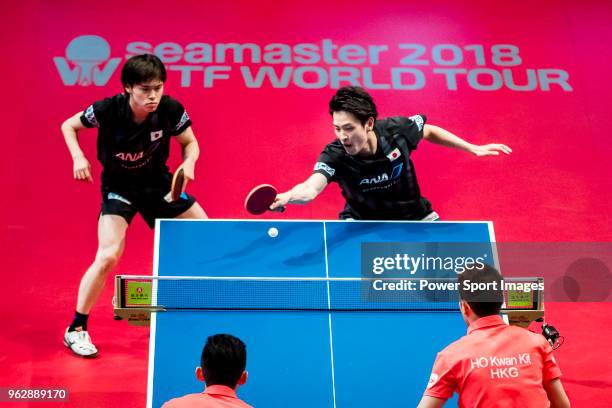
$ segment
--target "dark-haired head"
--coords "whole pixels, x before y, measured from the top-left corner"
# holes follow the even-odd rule
[[[478,265],[474,264],[467,267],[458,277],[460,297],[462,301],[468,304],[470,308],[478,317],[482,317],[499,314],[503,303],[502,275],[493,267],[486,265]],[[465,284],[468,280],[470,284],[479,284],[483,290],[471,290],[467,289]],[[468,287],[476,287],[472,285]]]
[[[132,87],[137,84],[148,83],[146,82],[157,81],[166,82],[166,70],[161,60],[156,56],[152,54],[143,54],[129,58],[122,68],[121,76],[121,80],[124,88]]]
[[[208,338],[201,355],[201,369],[203,373],[203,378],[207,386],[216,385],[223,385],[231,388],[235,388],[246,381],[246,345],[238,338],[228,334],[216,334]]]
[[[344,111],[352,114],[360,121],[361,125],[365,125],[369,118],[373,118],[375,122],[378,115],[376,106],[370,94],[360,87],[350,86],[339,88],[329,103],[329,112],[332,117],[334,112],[339,112]]]

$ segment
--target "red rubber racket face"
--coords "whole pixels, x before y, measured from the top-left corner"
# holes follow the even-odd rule
[[[171,191],[172,201],[177,201],[180,197],[183,192],[183,186],[185,181],[184,172],[182,168],[175,172],[173,177]]]
[[[265,213],[269,208],[269,207],[274,201],[277,195],[277,190],[271,185],[267,184],[263,184],[253,188],[246,198],[245,203],[245,209],[250,213],[254,215],[259,215]]]

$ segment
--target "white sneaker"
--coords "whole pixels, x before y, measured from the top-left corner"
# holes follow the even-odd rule
[[[91,339],[87,331],[80,330],[74,331],[70,331],[69,332],[67,328],[64,337],[64,343],[67,347],[71,349],[73,353],[81,357],[89,358],[93,358],[97,356],[98,352],[97,348],[92,344]]]

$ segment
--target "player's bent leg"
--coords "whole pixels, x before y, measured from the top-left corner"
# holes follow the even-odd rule
[[[194,202],[194,204],[188,209],[182,213],[177,216],[176,218],[187,219],[207,219],[208,217],[204,210],[203,209],[199,204],[198,202]]]
[[[123,252],[125,244],[125,236],[128,225],[127,221],[123,217],[116,215],[101,215],[98,224],[98,238],[99,244],[95,259],[82,278],[79,290],[77,309],[78,313],[88,314],[96,302],[104,287],[109,272],[112,271],[118,262]]]
[[[101,215],[98,224],[98,238],[99,244],[95,259],[84,275],[80,284],[77,305],[77,316],[70,327],[66,331],[64,335],[64,344],[72,350],[74,354],[83,357],[96,357],[98,353],[97,349],[93,344],[87,330],[86,319],[91,309],[103,290],[108,273],[113,269],[122,255],[125,243],[125,235],[128,225],[127,221],[122,217],[117,215]],[[85,323],[79,327],[74,327],[79,317],[83,318]]]

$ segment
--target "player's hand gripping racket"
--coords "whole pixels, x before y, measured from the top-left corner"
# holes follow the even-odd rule
[[[245,203],[245,209],[250,213],[254,215],[260,215],[268,211],[270,206],[275,200],[278,193],[274,186],[267,184],[261,184],[252,189],[246,198]],[[284,207],[280,211],[284,211]]]
[[[185,189],[187,181],[184,174],[184,170],[180,167],[174,174],[173,176],[170,194],[170,199],[172,203],[179,200]]]

